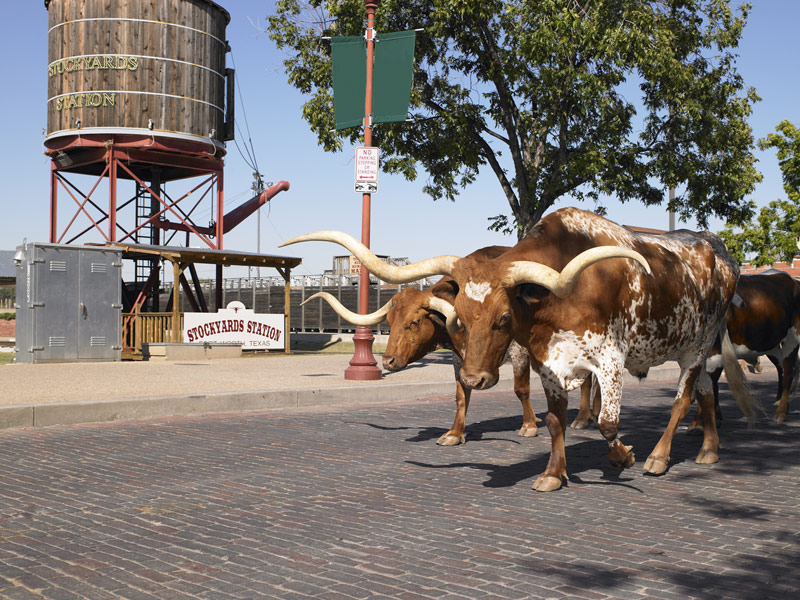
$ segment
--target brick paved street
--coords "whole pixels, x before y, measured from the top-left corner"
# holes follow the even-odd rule
[[[666,423],[673,393],[663,382],[626,386],[622,420],[622,441],[634,445],[638,464],[620,476],[607,464],[606,445],[595,429],[567,433],[569,485],[557,492],[543,495],[530,489],[535,476],[545,468],[550,440],[545,430],[536,438],[517,438],[520,407],[513,394],[475,394],[468,418],[466,446],[439,448],[434,441],[451,423],[454,403],[445,397],[393,405],[363,405],[163,419],[0,431],[0,598],[104,599],[381,598],[412,600],[528,598],[789,599],[800,595],[800,402],[796,398],[787,423],[778,427],[764,417],[749,430],[725,392],[721,461],[713,466],[693,463],[701,437],[678,431],[668,473],[661,477],[643,476],[642,465]],[[774,372],[753,377],[759,397],[773,398]],[[533,406],[544,417],[543,395],[537,387]]]

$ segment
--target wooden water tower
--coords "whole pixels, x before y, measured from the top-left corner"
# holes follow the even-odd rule
[[[49,14],[48,42],[49,46],[46,153],[51,159],[50,210],[50,243],[113,243],[197,247],[222,250],[225,227],[223,172],[224,142],[233,139],[234,70],[226,68],[228,12],[211,0],[44,0]],[[158,259],[136,259],[136,284],[142,305],[149,296],[152,310],[158,310]],[[172,195],[166,190],[172,182],[181,182],[181,195]],[[217,279],[221,279],[222,266],[217,267]],[[203,205],[203,217],[196,207]]]

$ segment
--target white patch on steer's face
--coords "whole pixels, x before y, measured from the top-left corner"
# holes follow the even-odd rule
[[[486,297],[491,292],[491,287],[488,282],[476,283],[471,280],[466,284],[464,292],[466,296],[471,299],[478,302],[483,303]]]

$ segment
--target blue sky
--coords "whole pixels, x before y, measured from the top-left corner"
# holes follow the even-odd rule
[[[304,98],[287,83],[280,53],[259,27],[273,10],[274,3],[254,0],[218,0],[232,15],[227,32],[239,85],[237,120],[242,132],[250,135],[259,167],[267,181],[288,180],[292,189],[277,196],[261,213],[260,249],[262,253],[299,256],[305,261],[296,273],[316,274],[331,267],[331,256],[345,252],[331,244],[313,243],[278,249],[278,243],[295,235],[321,229],[339,229],[360,238],[361,196],[353,191],[353,147],[335,155],[323,152],[300,115]],[[49,161],[43,153],[47,92],[47,12],[41,0],[17,1],[0,24],[0,48],[5,59],[1,64],[4,92],[0,97],[6,135],[0,167],[2,177],[0,235],[0,249],[13,249],[24,240],[48,242],[49,214]],[[466,254],[477,248],[493,244],[513,245],[515,239],[486,230],[488,216],[509,212],[507,203],[493,174],[488,170],[454,202],[433,201],[422,193],[425,175],[412,184],[399,177],[380,176],[380,190],[372,198],[372,248],[378,253],[418,260],[436,254]],[[754,86],[762,99],[755,107],[750,123],[757,138],[767,136],[783,118],[800,123],[800,62],[797,58],[797,25],[800,21],[800,3],[795,0],[755,0],[740,48],[738,67],[748,85]],[[228,144],[225,175],[225,212],[248,198],[253,173],[232,143]],[[666,229],[668,222],[665,210],[607,200],[610,219],[626,224]],[[760,206],[784,195],[775,150],[757,151],[758,167],[765,177],[752,196]],[[225,249],[256,252],[258,235],[255,215],[225,236]],[[243,271],[225,269],[225,277],[243,276]],[[720,230],[722,223],[714,220],[709,229]],[[210,275],[214,267],[200,269],[202,274]],[[246,141],[237,134],[239,145]],[[694,229],[695,223],[681,224]]]

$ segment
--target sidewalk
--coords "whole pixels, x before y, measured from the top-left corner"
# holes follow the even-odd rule
[[[4,395],[0,403],[0,429],[184,415],[351,403],[389,402],[439,396],[454,397],[454,375],[449,353],[435,353],[399,372],[386,374],[378,381],[352,381],[344,379],[344,371],[349,365],[351,355],[310,353],[288,355],[276,354],[204,361],[168,361],[0,365],[0,385]],[[674,363],[651,369],[648,381],[677,380],[678,370]],[[513,391],[513,378],[510,365],[503,365],[499,383],[488,392]],[[537,376],[532,374],[532,402],[538,411],[545,403]],[[626,374],[626,386],[638,381]]]

